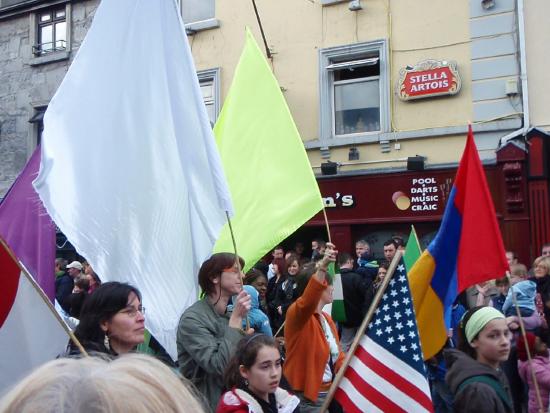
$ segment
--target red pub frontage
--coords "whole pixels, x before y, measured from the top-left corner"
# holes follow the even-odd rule
[[[413,224],[424,248],[437,233],[456,173],[456,168],[357,175],[317,177],[330,226],[331,238],[341,251],[353,253],[355,241],[363,237],[369,242],[376,257],[382,257],[382,243],[393,236],[401,236],[406,239]],[[536,151],[528,151],[512,140],[498,150],[496,164],[484,166],[488,184],[493,200],[505,247],[517,254],[519,261],[529,266],[533,259],[540,254],[541,245],[550,241],[548,158],[548,137],[531,136],[531,146],[539,145]],[[293,236],[292,240],[302,240],[309,248],[308,241],[319,236],[326,239],[325,222],[321,211]],[[479,255],[483,255],[485,246],[479,244]]]

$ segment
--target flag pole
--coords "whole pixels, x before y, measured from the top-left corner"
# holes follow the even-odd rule
[[[76,337],[72,331],[61,317],[57,311],[54,307],[49,299],[44,292],[36,282],[34,278],[29,274],[27,270],[17,258],[11,249],[4,240],[0,237],[0,243],[6,250],[11,257],[17,264],[21,271],[45,303],[49,309],[54,315],[56,319],[61,325],[72,341],[79,350],[83,356],[88,357],[89,355],[80,342]]]
[[[323,208],[323,213],[326,227],[328,238],[328,242],[332,243],[331,238],[330,230],[329,226],[328,219],[326,212],[326,209],[324,205]]]
[[[231,220],[228,211],[225,211],[231,237],[235,256],[235,262],[241,272],[241,286],[243,286],[244,282],[242,274],[242,269],[240,266],[239,257],[237,252],[237,248],[236,241],[232,226]],[[246,326],[247,332],[250,328],[250,321],[248,315],[246,317]]]
[[[527,341],[526,332],[523,320],[517,300],[516,292],[513,290],[511,280],[511,274],[507,270],[506,275],[510,284],[512,295],[512,300],[515,307],[517,316],[519,321],[520,331],[522,336],[524,340],[528,361],[529,366],[531,371],[531,375],[533,380],[537,402],[539,406],[540,412],[544,412],[544,409],[541,397],[539,385],[537,380],[536,375],[532,366],[532,357]]]
[[[388,269],[387,273],[374,298],[358,330],[341,367],[335,377],[328,392],[327,396],[320,410],[321,413],[326,412],[337,390],[339,385],[360,341],[364,334],[368,325],[371,321],[378,306],[393,276],[401,258],[402,258],[402,251],[397,251]]]

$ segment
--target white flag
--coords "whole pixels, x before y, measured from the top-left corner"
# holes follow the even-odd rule
[[[198,298],[197,272],[202,262],[208,257],[225,221],[225,211],[232,212],[231,200],[203,101],[183,24],[174,1],[128,0],[103,0],[98,8],[92,25],[75,59],[45,114],[40,174],[34,184],[49,214],[80,254],[88,260],[103,281],[128,281],[142,291],[142,302],[147,309],[146,326],[174,359],[176,355],[175,331],[181,313]]]
[[[46,302],[45,294],[41,297],[36,285],[31,282],[23,272],[4,246],[0,242],[0,264],[2,279],[2,287],[0,293],[0,397],[19,381],[37,367],[63,353],[69,341],[69,335]]]

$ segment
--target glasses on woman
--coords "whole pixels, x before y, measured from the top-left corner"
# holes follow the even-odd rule
[[[145,307],[141,306],[137,307],[139,308],[129,307],[128,307],[125,309],[118,312],[125,314],[132,318],[136,317],[138,312],[142,314],[140,315],[145,315]]]

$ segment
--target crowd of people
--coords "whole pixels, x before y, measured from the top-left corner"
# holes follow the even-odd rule
[[[333,244],[317,238],[311,242],[312,255],[304,256],[304,244],[298,242],[290,252],[279,246],[272,251],[269,262],[260,262],[243,275],[244,261],[231,253],[215,253],[203,263],[197,275],[204,296],[182,313],[177,331],[178,359],[175,363],[158,349],[159,359],[133,354],[145,338],[145,310],[139,289],[123,282],[102,282],[86,262],[56,260],[56,299],[58,310],[72,328],[82,347],[70,342],[66,354],[38,369],[11,390],[0,402],[0,411],[36,411],[35,406],[49,406],[44,411],[84,411],[85,403],[92,403],[99,411],[309,412],[319,411],[357,331],[379,288],[397,251],[404,248],[402,240],[396,237],[383,243],[383,260],[373,258],[369,243],[361,238],[355,243],[355,254],[337,251]],[[506,252],[512,275],[473,286],[457,297],[452,309],[448,343],[439,354],[426,362],[435,412],[539,412],[539,402],[548,411],[550,391],[550,361],[548,353],[550,310],[550,244],[543,247],[543,254],[535,260],[530,270],[518,262],[513,252]],[[322,309],[333,301],[333,280],[328,270],[332,263],[336,264],[341,275],[346,321],[337,323]],[[149,400],[129,411],[108,398],[119,391]],[[341,412],[342,408],[333,400],[328,411]],[[79,358],[83,349],[93,357]],[[528,333],[521,334],[521,324]],[[539,387],[535,392],[535,377]]]

